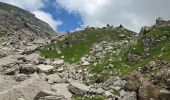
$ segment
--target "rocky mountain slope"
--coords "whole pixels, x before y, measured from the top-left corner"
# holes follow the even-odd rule
[[[3,39],[0,41],[0,45],[3,46],[8,47],[3,50],[1,49],[2,52],[7,55],[10,54],[20,53],[24,52],[23,48],[26,49],[25,46],[26,45],[32,45],[33,43],[38,45],[41,44],[45,44],[55,33],[55,31],[46,23],[38,19],[32,14],[20,8],[18,8],[14,6],[3,3],[0,2],[0,38],[1,36],[1,39],[3,35]],[[6,39],[6,42],[2,44],[2,41],[4,40],[5,41]],[[18,50],[22,50],[23,51],[18,51]]]
[[[37,19],[30,13],[19,8],[2,3],[0,3],[0,29],[0,100],[169,100],[170,96],[170,25],[170,21],[166,21],[161,18],[156,19],[156,24],[150,27],[143,27],[140,33],[138,34],[127,29],[120,25],[119,27],[115,27],[108,25],[102,28],[87,27],[86,29],[64,35],[54,36],[54,32],[48,24]],[[41,25],[37,25],[38,22]]]

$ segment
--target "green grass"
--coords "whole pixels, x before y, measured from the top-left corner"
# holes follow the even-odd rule
[[[94,43],[100,43],[102,41],[113,41],[122,40],[122,38],[119,38],[119,34],[122,34],[122,32],[127,36],[126,39],[128,39],[128,37],[132,37],[133,33],[133,32],[126,30],[122,30],[118,28],[116,30],[118,31],[112,30],[107,30],[100,28],[96,29],[92,28],[90,28],[77,32],[72,33],[72,34],[65,38],[65,40],[61,41],[53,41],[55,42],[47,46],[42,50],[40,50],[41,55],[45,56],[49,58],[57,58],[61,56],[64,56],[64,60],[67,62],[71,63],[75,63],[79,61],[81,57],[82,57],[90,52],[90,50]],[[61,54],[56,54],[59,52],[56,50],[60,50],[61,52]],[[54,48],[51,50],[47,50],[47,48]],[[65,44],[65,42],[69,42],[69,44]]]
[[[106,100],[106,97],[102,94],[100,94],[96,95],[98,94],[94,95],[88,95],[89,97],[81,95],[78,95],[74,94],[73,97],[74,100]]]

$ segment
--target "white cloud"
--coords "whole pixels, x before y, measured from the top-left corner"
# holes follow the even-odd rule
[[[0,0],[0,2],[2,2],[17,6],[18,7],[22,8],[29,11],[32,11],[45,7],[45,4],[46,0]]]
[[[44,12],[45,11],[35,10],[37,11],[32,12],[36,17],[45,22],[49,24],[52,28],[57,30],[57,27],[62,24],[62,21],[58,20],[54,20],[51,15],[51,14]]]
[[[135,31],[139,31],[141,27],[145,25],[149,25],[154,24],[155,19],[160,16],[166,19],[170,18],[169,8],[170,9],[169,3],[170,5],[170,0],[56,0],[57,6],[58,6],[62,7],[71,13],[80,14],[84,23],[84,26],[90,25],[91,26],[103,26],[107,24],[112,24],[116,26],[120,25],[118,24],[122,24],[126,27],[131,29]]]
[[[49,0],[0,0],[0,2],[2,2],[10,4],[24,9],[31,12],[39,19],[47,23],[55,30],[57,30],[58,26],[62,24],[62,21],[58,20],[55,20],[51,14],[49,13],[47,13],[41,10],[41,9],[46,7],[48,4]]]

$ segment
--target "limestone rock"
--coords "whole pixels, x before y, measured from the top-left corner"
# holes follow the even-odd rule
[[[60,83],[61,82],[61,78],[59,77],[57,73],[53,74],[47,76],[48,81],[50,81],[54,83]]]
[[[86,86],[86,85],[75,82],[71,83],[70,83],[68,87],[69,91],[70,91],[75,94],[79,94],[83,95],[87,93],[89,91],[90,87]]]
[[[91,64],[87,61],[86,61],[82,63],[83,66],[87,66]]]
[[[20,73],[29,74],[33,74],[36,70],[34,65],[32,64],[25,64],[27,65],[23,65],[20,69]]]
[[[58,83],[60,84],[56,84],[52,86],[53,90],[55,90],[57,94],[62,95],[69,100],[71,99],[72,95],[69,91],[67,87],[68,87],[69,84],[63,83]]]
[[[34,74],[31,78],[27,80],[22,82],[21,84],[14,86],[13,87],[8,89],[9,90],[0,91],[0,100],[17,100],[19,98],[23,98],[27,100],[34,100],[35,97],[40,91],[45,90],[50,90],[50,87],[45,81],[41,80],[37,74]]]
[[[64,64],[64,60],[54,60],[56,61],[52,62],[52,64],[57,65],[63,65]]]
[[[53,71],[55,67],[50,65],[47,65],[41,64],[37,66],[38,70],[38,71],[46,73],[49,73]]]

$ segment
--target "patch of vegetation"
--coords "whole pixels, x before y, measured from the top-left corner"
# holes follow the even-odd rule
[[[74,94],[73,97],[74,100],[106,100],[106,97],[102,94],[100,94],[96,95],[98,94],[94,95],[90,95],[90,94],[85,96],[83,95],[78,95]]]
[[[55,41],[46,47],[45,49],[41,50],[40,51],[42,55],[47,57],[50,58],[58,57],[63,56],[65,61],[70,63],[74,63],[79,61],[81,57],[89,53],[91,48],[94,43],[100,43],[102,41],[115,41],[125,39],[130,39],[128,38],[134,35],[134,32],[126,30],[126,29],[123,30],[119,28],[114,29],[114,30],[109,28],[109,29],[98,28],[98,29],[93,28],[89,28],[78,32],[75,32],[66,37],[63,41]],[[127,37],[123,38],[120,38],[119,36],[120,34],[123,34]],[[61,54],[55,54],[59,51],[57,50],[61,51]],[[47,48],[50,48],[50,50],[47,50]],[[54,52],[55,51],[57,52]]]
[[[156,38],[154,39],[157,39],[163,36],[170,36],[170,26],[168,25],[166,26],[157,27],[153,29],[150,31],[145,35],[143,36],[151,36]]]

